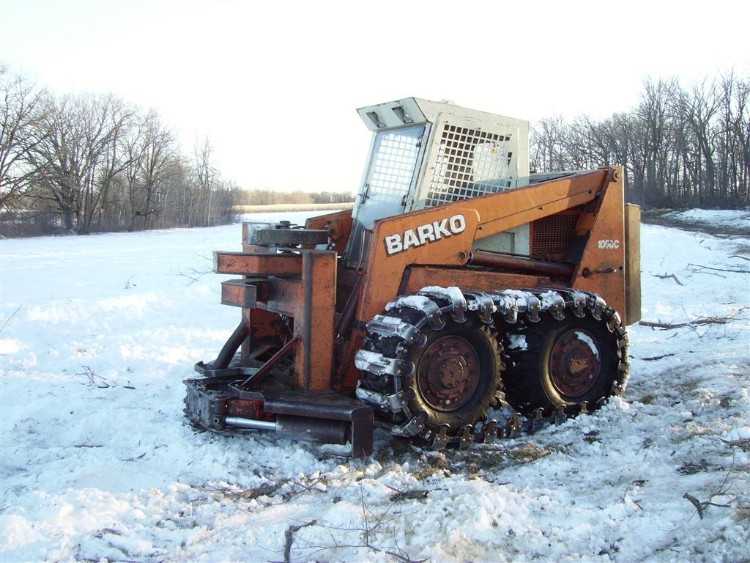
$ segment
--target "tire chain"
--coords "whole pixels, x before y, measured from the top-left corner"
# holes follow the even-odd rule
[[[618,313],[596,294],[572,289],[542,289],[506,290],[494,292],[463,291],[456,287],[425,287],[415,295],[400,297],[386,306],[385,314],[376,316],[367,323],[365,341],[355,357],[355,365],[362,373],[357,391],[357,397],[375,408],[386,419],[393,435],[420,439],[437,450],[454,443],[463,448],[478,442],[491,443],[498,439],[516,437],[523,433],[532,434],[549,423],[560,424],[570,416],[588,413],[590,406],[585,402],[575,406],[559,407],[550,413],[538,407],[528,419],[515,411],[502,424],[496,419],[483,420],[460,428],[451,428],[446,425],[434,430],[427,427],[422,416],[411,413],[403,390],[402,379],[412,374],[416,368],[409,358],[411,346],[424,346],[427,338],[421,331],[428,326],[437,331],[444,328],[446,316],[458,323],[466,322],[467,315],[476,315],[484,326],[495,334],[499,351],[503,351],[502,345],[494,330],[496,316],[506,325],[540,323],[542,314],[548,314],[558,322],[570,315],[579,318],[589,315],[596,321],[605,321],[608,331],[617,337],[618,359],[617,374],[609,394],[601,399],[597,407],[606,402],[609,396],[620,396],[624,393],[629,375],[628,354],[628,335]],[[498,390],[496,406],[505,404],[502,384]]]

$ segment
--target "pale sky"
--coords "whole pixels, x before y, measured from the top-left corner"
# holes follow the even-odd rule
[[[248,188],[357,190],[371,135],[359,119],[354,108],[409,96],[451,101],[465,106],[531,120],[554,115],[571,117],[585,112],[598,118],[634,106],[645,77],[679,77],[688,83],[732,69],[750,77],[750,1],[617,1],[417,1],[323,2],[262,1],[0,0],[0,62],[58,92],[110,92],[143,107],[156,109],[177,133],[184,151],[189,154],[195,141],[207,134],[214,146],[216,162],[223,175]]]

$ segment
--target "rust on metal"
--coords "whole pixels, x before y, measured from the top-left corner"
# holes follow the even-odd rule
[[[472,254],[468,264],[487,266],[510,272],[525,274],[532,274],[552,277],[569,279],[572,275],[574,270],[574,266],[564,263],[550,262],[528,258],[521,257],[482,250],[475,250]]]
[[[625,324],[632,324],[638,322],[641,318],[641,285],[640,252],[640,233],[641,211],[639,206],[631,204],[625,204],[625,237],[626,241],[625,272],[626,301]]]
[[[399,290],[400,294],[415,293],[424,287],[433,286],[456,286],[471,290],[488,291],[494,291],[500,288],[519,289],[543,286],[548,287],[559,285],[546,276],[535,276],[474,269],[441,268],[436,266],[412,266],[405,271],[403,281]]]
[[[363,346],[366,323],[383,311],[387,303],[431,285],[486,292],[530,288],[574,288],[597,294],[630,322],[637,318],[640,307],[638,244],[638,219],[636,211],[624,212],[623,176],[619,168],[608,168],[551,179],[528,187],[499,192],[380,219],[365,230],[356,264],[342,259],[353,229],[352,211],[347,210],[308,219],[305,226],[316,238],[269,236],[255,240],[277,246],[267,247],[250,244],[248,227],[243,227],[243,252],[215,252],[215,271],[244,277],[222,282],[222,303],[242,307],[242,320],[212,371],[217,377],[253,373],[229,410],[230,416],[263,421],[274,415],[276,426],[351,440],[358,452],[372,451],[372,409],[346,396],[340,405],[325,398],[353,394],[361,375],[354,362],[355,353]],[[440,412],[455,412],[476,398],[482,374],[479,354],[469,339],[455,332],[438,338],[429,344],[415,368],[415,389],[423,403]],[[596,384],[604,365],[594,337],[581,328],[559,333],[545,358],[552,383],[563,397],[584,397]],[[529,223],[529,257],[476,248],[478,242]],[[216,413],[205,414],[205,398],[194,385],[195,418],[215,427],[212,416],[224,417],[220,394],[214,394]],[[338,426],[327,427],[323,420],[338,421]],[[283,389],[283,399],[268,391]],[[318,244],[327,233],[325,251]],[[507,431],[515,434],[515,420]],[[240,358],[232,356],[241,347]],[[289,355],[294,362],[281,361]]]
[[[352,210],[345,210],[337,212],[313,217],[306,220],[305,227],[309,229],[327,229],[334,249],[340,254],[344,252],[351,232],[353,223]]]
[[[588,241],[576,266],[576,270],[571,284],[574,288],[598,294],[624,318],[626,314],[625,301],[625,274],[624,270],[625,254],[624,205],[624,194],[623,175],[615,172],[615,168],[603,171],[606,173],[601,197],[597,201],[594,211],[594,221],[588,236]],[[584,275],[585,270],[589,275]]]
[[[368,274],[364,286],[363,296],[358,307],[357,319],[364,322],[379,312],[398,292],[399,286],[407,268],[417,265],[464,268],[469,260],[474,242],[540,219],[591,203],[602,197],[611,200],[614,207],[604,218],[597,217],[596,223],[609,222],[612,226],[602,234],[616,233],[618,224],[622,228],[621,191],[619,217],[616,209],[618,193],[610,197],[610,191],[618,192],[620,184],[609,182],[611,175],[610,169],[601,169],[589,172],[548,181],[536,185],[417,211],[378,221],[375,226],[366,269]],[[397,254],[390,254],[383,242],[387,236],[407,231],[419,225],[437,222],[456,215],[463,216],[463,230],[443,239],[439,243],[415,246]],[[587,289],[599,293],[621,313],[624,300],[624,284],[611,284],[611,278],[604,282],[587,283]],[[588,247],[598,242],[589,239]]]
[[[282,276],[287,275],[299,275],[301,271],[301,256],[294,254],[281,254],[226,252],[214,252],[214,269],[216,273],[227,274],[241,274],[250,275],[257,274]]]
[[[221,286],[222,290],[221,299],[222,304],[246,308],[255,306],[258,301],[264,301],[268,299],[269,295],[269,284],[266,279],[256,278],[248,279],[235,279],[222,282]]]
[[[299,341],[299,338],[293,338],[288,341],[263,364],[256,373],[246,379],[240,386],[245,386],[251,382],[256,385],[260,384],[272,371],[279,361],[297,349]]]
[[[296,354],[295,367],[296,387],[310,391],[323,391],[332,389],[333,352],[335,321],[337,267],[336,253],[332,251],[304,250],[303,255],[303,269],[301,281],[301,303],[294,323],[295,335],[300,337],[302,344]]]
[[[447,412],[456,411],[465,405],[473,396],[479,384],[480,376],[480,363],[476,350],[466,338],[458,335],[450,335],[436,339],[426,350],[417,368],[417,387],[424,401],[437,410]]]
[[[549,369],[550,379],[555,388],[563,395],[570,399],[583,396],[593,388],[597,381],[601,371],[601,352],[597,346],[595,337],[586,331],[579,328],[575,328],[564,332],[557,336],[550,351],[549,360]]]

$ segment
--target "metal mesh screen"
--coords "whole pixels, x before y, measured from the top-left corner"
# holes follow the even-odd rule
[[[425,207],[434,206],[505,190],[511,188],[511,134],[502,134],[445,123],[439,141],[435,162],[435,167],[425,200]]]
[[[531,230],[531,252],[532,256],[545,259],[561,259],[570,246],[575,236],[575,229],[578,218],[578,214],[556,214],[533,222]]]
[[[404,195],[409,189],[419,151],[419,138],[413,135],[405,135],[395,131],[381,134],[368,179],[368,186],[367,197],[376,200],[381,199],[393,199],[394,195]]]

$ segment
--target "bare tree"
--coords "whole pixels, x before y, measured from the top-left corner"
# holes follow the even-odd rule
[[[196,218],[199,224],[211,225],[212,217],[212,198],[217,179],[217,172],[213,165],[212,158],[212,148],[208,139],[204,139],[195,149],[194,166],[194,170],[198,191],[198,196],[203,205],[201,206],[204,213],[204,217]]]
[[[11,75],[5,68],[0,67],[0,210],[13,206],[30,187],[36,170],[29,160],[29,153],[42,139],[32,134],[33,125],[39,117],[40,103],[42,93],[33,85],[18,76]]]
[[[173,137],[170,131],[163,126],[155,112],[149,112],[139,122],[126,142],[126,160],[124,170],[126,181],[130,211],[129,230],[140,228],[148,229],[152,227],[163,211],[166,192],[169,185],[166,180],[169,175],[176,172],[175,167],[177,160]]]
[[[114,177],[122,171],[123,165],[120,153],[122,138],[134,113],[124,103],[112,96],[79,96],[81,97],[47,98],[45,114],[37,126],[39,142],[30,153],[38,172],[37,179],[40,190],[38,197],[49,200],[56,204],[62,215],[65,228],[83,233],[89,232],[98,206],[107,193]]]
[[[532,137],[532,154],[540,171],[599,166],[615,163],[624,164],[629,199],[647,206],[732,206],[747,205],[750,199],[750,80],[738,78],[733,72],[715,81],[705,81],[686,91],[676,80],[646,81],[638,106],[633,111],[614,115],[602,121],[595,121],[585,116],[571,121],[559,119],[544,120],[538,124]]]

